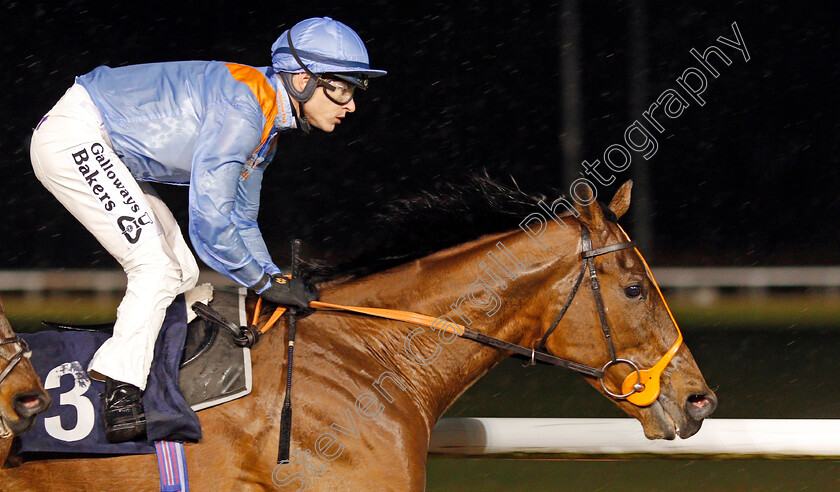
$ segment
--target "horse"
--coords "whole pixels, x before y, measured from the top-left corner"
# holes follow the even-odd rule
[[[318,285],[322,302],[344,305],[377,307],[440,315],[447,325],[470,326],[482,335],[527,348],[545,348],[551,356],[594,370],[583,378],[641,424],[648,439],[688,438],[696,432],[718,404],[684,342],[647,265],[615,222],[629,207],[630,186],[627,182],[604,208],[597,202],[574,204],[572,213],[556,215],[567,227],[548,219],[538,236],[532,227],[490,234],[375,273],[337,278]],[[293,414],[290,463],[276,464],[286,377],[286,344],[280,324],[263,336],[252,351],[254,385],[250,396],[199,412],[204,438],[200,443],[185,445],[191,484],[196,490],[377,490],[424,491],[429,440],[435,423],[466,389],[512,352],[476,344],[447,331],[339,311],[319,310],[297,322],[297,337],[294,343]],[[116,486],[132,490],[157,490],[157,462],[151,455],[87,459],[57,459],[29,462],[0,472],[0,480],[8,490],[105,490]],[[654,387],[643,368],[661,365],[661,385],[651,401],[632,403],[624,393],[643,394],[642,381]],[[256,314],[261,327],[274,311],[269,305]],[[237,299],[219,292],[212,303],[233,303]],[[254,313],[256,296],[252,292],[246,302],[249,318]],[[531,358],[549,356],[533,349]]]
[[[27,357],[28,348],[25,342],[15,334],[5,314],[2,304],[0,302],[0,357],[4,362],[0,374],[0,458],[0,462],[5,461],[13,436],[19,435],[29,429],[34,423],[36,415],[46,410],[50,404],[50,399]]]

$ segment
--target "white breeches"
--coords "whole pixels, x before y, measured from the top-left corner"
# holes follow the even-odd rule
[[[88,368],[95,376],[103,375],[144,388],[152,361],[155,343],[167,309],[175,296],[195,286],[198,275],[198,267],[171,212],[148,184],[137,182],[113,150],[99,112],[82,86],[75,84],[39,124],[32,137],[30,154],[35,174],[40,181],[122,266],[127,275],[127,291],[118,308],[114,335],[103,344],[94,356]]]

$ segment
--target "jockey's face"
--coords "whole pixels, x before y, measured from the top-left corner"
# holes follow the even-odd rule
[[[356,110],[355,99],[350,99],[346,104],[338,104],[326,96],[324,88],[319,86],[308,101],[303,104],[303,110],[305,115],[312,126],[328,133],[333,131],[336,125],[340,123],[347,113],[351,113]],[[294,81],[296,85],[301,91],[311,77],[305,73],[295,74]],[[341,84],[347,86],[345,82],[335,80],[335,84]],[[327,81],[333,83],[332,79]]]

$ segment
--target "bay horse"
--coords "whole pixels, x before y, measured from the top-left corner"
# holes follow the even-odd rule
[[[630,204],[630,185],[625,183],[605,210],[596,202],[574,206],[574,213],[562,216],[567,227],[546,226],[537,240],[523,229],[489,235],[362,277],[339,278],[319,285],[322,301],[336,304],[379,307],[446,316],[485,334],[528,348],[537,346],[546,335],[545,347],[550,354],[596,368],[608,366],[602,379],[585,375],[587,381],[641,423],[648,439],[688,438],[696,432],[718,403],[695,363],[644,261],[609,215],[622,216]],[[319,311],[298,321],[293,382],[292,462],[276,465],[281,408],[284,399],[286,342],[279,326],[266,334],[252,351],[254,386],[250,396],[199,412],[204,437],[201,443],[185,445],[191,483],[194,490],[425,490],[427,448],[434,424],[463,392],[510,353],[410,324],[334,311]],[[145,455],[91,459],[58,459],[29,462],[0,472],[0,481],[7,490],[158,490],[156,457]],[[646,406],[608,395],[622,391],[622,380],[634,386],[635,367],[650,368],[660,363],[673,351],[661,374],[661,389]],[[592,271],[597,270],[598,295],[592,295],[595,281],[580,254],[592,253]],[[589,248],[582,245],[583,228],[591,232]],[[219,292],[213,303],[236,302]],[[259,313],[260,324],[267,322],[271,308]],[[246,302],[249,315],[254,309],[255,295]],[[519,261],[517,269],[502,256]],[[610,346],[620,359],[610,358]],[[557,327],[548,333],[554,319]]]
[[[24,341],[15,334],[5,314],[2,304],[0,302],[0,365],[0,414],[0,458],[0,462],[4,461],[12,442],[11,438],[24,432],[33,425],[36,415],[46,410],[50,404],[50,397],[43,387],[42,382],[35,372],[27,357],[28,349]]]

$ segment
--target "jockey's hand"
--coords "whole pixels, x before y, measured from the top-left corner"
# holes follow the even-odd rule
[[[304,316],[311,314],[312,310],[309,307],[309,302],[318,300],[318,293],[316,288],[301,278],[288,278],[280,275],[270,277],[270,286],[260,294],[262,298],[270,302],[288,307],[296,308],[299,315]]]

